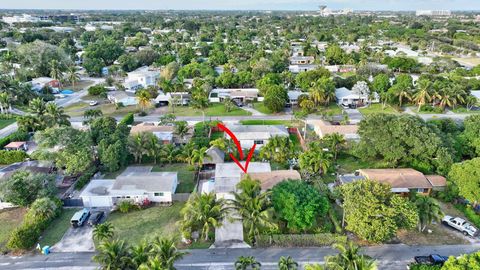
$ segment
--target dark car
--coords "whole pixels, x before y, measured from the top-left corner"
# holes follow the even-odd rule
[[[104,216],[105,213],[102,211],[98,211],[91,213],[91,214],[88,220],[88,224],[89,226],[93,226],[99,224]]]
[[[443,265],[448,259],[448,257],[439,255],[437,254],[430,254],[432,255],[424,256],[415,256],[414,258],[416,263],[418,264],[437,265]]]

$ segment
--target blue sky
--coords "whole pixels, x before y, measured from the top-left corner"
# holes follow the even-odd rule
[[[38,9],[190,9],[242,10],[315,10],[319,4],[324,4],[334,9],[347,8],[351,8],[357,10],[401,10],[434,9],[469,10],[480,10],[480,0],[327,0],[229,0],[122,0],[0,0],[0,9],[27,9],[31,8]]]

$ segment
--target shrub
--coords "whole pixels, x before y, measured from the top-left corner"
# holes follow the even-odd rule
[[[439,270],[443,267],[440,265],[433,265],[419,264],[413,263],[415,264],[410,264],[409,267],[410,270]]]
[[[127,114],[121,119],[120,124],[131,125],[134,123],[134,115],[133,113],[129,113]]]
[[[122,213],[127,213],[133,210],[135,210],[139,209],[139,207],[131,202],[132,201],[124,200],[119,205],[119,211]]]
[[[426,112],[439,113],[439,114],[444,112],[444,110],[440,107],[436,107],[428,105],[424,105],[420,107],[420,112]]]
[[[29,139],[29,135],[27,132],[21,131],[16,131],[5,137],[0,139],[0,148],[2,148],[9,143],[13,141],[26,141]]]
[[[23,151],[12,151],[0,150],[0,164],[5,164],[5,165],[23,161],[29,156]]]
[[[40,236],[40,230],[36,224],[22,224],[21,226],[14,229],[11,234],[7,243],[7,248],[15,250],[24,250],[29,249],[34,246]]]
[[[347,237],[343,235],[327,233],[322,233],[320,234],[284,234],[264,235],[260,235],[257,239],[257,243],[258,247],[304,247],[325,246],[329,246],[335,243],[346,243]]]
[[[476,214],[474,210],[469,206],[462,205],[460,204],[456,204],[455,207],[457,209],[464,213],[464,214],[470,222],[471,222],[478,228],[480,228],[480,215]]]
[[[94,96],[98,96],[104,94],[106,94],[107,90],[104,86],[100,85],[96,85],[88,88],[88,94]]]
[[[82,189],[85,185],[89,183],[90,180],[96,172],[96,168],[93,168],[87,171],[86,171],[80,176],[75,184],[75,189],[78,190]]]

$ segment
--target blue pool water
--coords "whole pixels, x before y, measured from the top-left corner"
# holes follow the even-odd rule
[[[70,95],[68,94],[73,94],[74,92],[74,91],[66,89],[67,90],[63,90],[62,89],[61,94]]]

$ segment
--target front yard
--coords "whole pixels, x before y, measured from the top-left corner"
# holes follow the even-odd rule
[[[379,160],[364,161],[348,153],[340,152],[337,158],[336,165],[337,163],[337,172],[340,174],[345,174],[354,173],[357,169],[378,168],[387,168],[389,167],[387,163],[383,161]]]
[[[13,230],[20,225],[23,220],[26,210],[25,208],[16,208],[8,210],[1,210],[4,212],[0,212],[0,253],[4,249],[10,235]]]
[[[239,122],[243,125],[283,125],[287,127],[303,127],[304,125],[302,121],[293,120],[295,121],[287,120],[267,120],[254,119],[250,120],[242,120]]]
[[[175,164],[164,164],[160,166],[154,166],[151,172],[178,172],[178,176],[179,184],[177,188],[176,193],[191,193],[195,186],[195,174],[190,165],[181,163]]]
[[[394,108],[389,105],[387,105],[384,109],[382,104],[371,104],[370,106],[358,109],[364,116],[369,115],[375,113],[395,114],[398,114],[398,111]]]
[[[131,244],[136,244],[144,239],[151,240],[156,236],[160,236],[173,238],[178,242],[180,238],[179,226],[178,222],[182,218],[180,212],[185,203],[175,203],[171,206],[158,206],[126,213],[121,213],[117,211],[112,213],[108,216],[107,221],[112,223],[116,238],[124,240]]]
[[[209,107],[205,109],[205,117],[214,116],[248,116],[252,114],[244,110],[235,106],[234,106],[230,112],[226,112],[223,103],[212,103]],[[175,116],[202,116],[202,110],[198,109],[188,106],[178,106],[174,108]],[[168,111],[171,112],[171,110]]]
[[[70,220],[74,214],[80,209],[71,209],[73,208],[68,209],[64,208],[58,217],[52,221],[52,222],[48,227],[43,233],[39,241],[42,247],[46,245],[52,246],[61,240],[63,236],[70,226]]]
[[[16,122],[16,119],[12,118],[14,119],[0,119],[0,129],[2,129]]]

